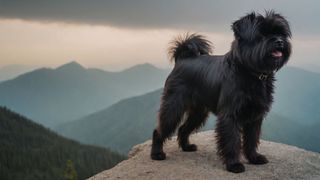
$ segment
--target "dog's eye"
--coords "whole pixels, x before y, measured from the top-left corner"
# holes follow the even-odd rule
[[[285,38],[283,39],[287,39],[287,35],[283,33],[279,33],[275,35],[278,36]]]

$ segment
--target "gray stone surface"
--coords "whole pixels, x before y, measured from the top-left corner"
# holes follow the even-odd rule
[[[207,179],[241,179],[245,180],[256,179],[309,179],[320,180],[320,154],[308,151],[295,147],[283,144],[265,141],[261,141],[259,148],[259,152],[266,155],[270,162],[265,165],[249,165],[243,157],[241,162],[245,163],[246,171],[240,174],[235,174],[227,172],[216,154],[216,149],[214,135],[214,131],[205,131],[207,132],[198,133],[191,136],[191,142],[198,144],[198,151],[194,152],[183,152],[179,149],[176,140],[176,136],[166,143],[164,149],[167,154],[167,159],[163,161],[155,161],[150,159],[150,154],[151,142],[150,140],[133,148],[129,154],[129,159],[120,163],[115,167],[109,170],[104,171],[90,178],[91,180],[110,179],[140,179],[138,180],[165,179],[183,180],[192,179],[198,180]]]

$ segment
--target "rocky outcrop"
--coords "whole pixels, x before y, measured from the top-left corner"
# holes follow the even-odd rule
[[[250,165],[243,157],[241,161],[245,163],[246,170],[244,173],[234,174],[226,171],[224,166],[217,156],[214,135],[214,131],[205,131],[207,132],[198,133],[191,136],[191,142],[198,144],[198,151],[194,152],[183,152],[179,149],[176,140],[176,136],[166,143],[164,149],[167,154],[167,159],[163,161],[155,161],[150,159],[150,154],[151,142],[150,140],[133,148],[129,154],[129,159],[120,163],[112,169],[104,171],[90,178],[91,180],[110,179],[137,179],[141,180],[146,179],[179,179],[183,180],[190,179],[241,179],[245,180],[256,179],[320,179],[320,154],[308,151],[295,147],[283,144],[265,141],[261,141],[259,148],[259,152],[266,155],[270,162],[265,165]]]

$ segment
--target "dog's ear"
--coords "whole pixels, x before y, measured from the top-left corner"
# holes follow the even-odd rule
[[[257,17],[256,16],[255,12],[251,12],[253,13],[248,14],[245,16],[234,22],[231,27],[234,33],[236,39],[238,40],[243,39],[248,40],[252,40],[253,36],[254,36],[255,28],[255,22]]]

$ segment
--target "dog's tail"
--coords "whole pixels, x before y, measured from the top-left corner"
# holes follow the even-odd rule
[[[190,34],[188,33],[182,36],[179,36],[171,42],[171,47],[169,47],[169,49],[168,53],[171,61],[177,62],[184,59],[193,58],[203,55],[210,54],[212,51],[212,46],[211,48],[212,43],[208,40],[206,40],[204,36],[196,34]]]

